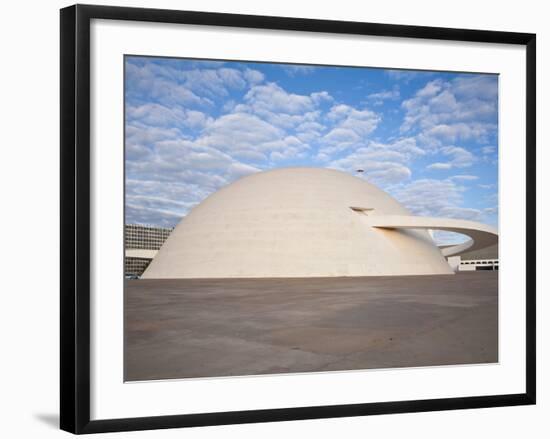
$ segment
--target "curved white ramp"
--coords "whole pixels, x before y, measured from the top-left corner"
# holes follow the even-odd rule
[[[459,233],[469,236],[471,239],[461,244],[441,249],[443,256],[447,257],[461,254],[467,251],[479,250],[498,243],[498,231],[493,227],[477,222],[464,220],[443,218],[411,216],[407,215],[374,215],[367,218],[371,227],[390,229],[428,229],[441,230]]]

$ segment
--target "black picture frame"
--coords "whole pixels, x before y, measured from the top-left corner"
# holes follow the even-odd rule
[[[76,5],[60,10],[60,68],[61,194],[60,248],[61,252],[60,295],[60,423],[61,429],[77,434],[137,430],[312,419],[318,418],[429,411],[535,404],[536,398],[536,271],[536,183],[536,34],[352,22],[184,11],[103,6]],[[526,47],[526,161],[527,165],[526,226],[526,392],[516,394],[308,407],[143,417],[138,418],[90,420],[90,125],[90,23],[92,19],[124,20],[262,29],[411,38],[521,45]]]

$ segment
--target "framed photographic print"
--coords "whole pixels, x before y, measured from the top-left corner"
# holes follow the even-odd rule
[[[196,12],[78,5],[61,9],[61,428],[74,433],[86,433],[535,404],[535,38],[533,34]]]

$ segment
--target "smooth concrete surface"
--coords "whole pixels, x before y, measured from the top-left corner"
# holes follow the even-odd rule
[[[469,252],[477,251],[498,245],[498,231],[494,227],[477,222],[466,220],[447,218],[427,217],[399,215],[388,215],[384,216],[374,216],[369,218],[369,226],[390,229],[439,230],[464,234],[470,237],[471,239],[461,244],[449,246],[440,249],[442,253],[445,257],[456,256]]]
[[[422,230],[392,230],[371,228],[364,222],[370,216],[394,214],[409,215],[408,211],[394,199],[374,185],[344,172],[320,168],[281,168],[246,176],[212,194],[192,210],[174,229],[142,276],[151,279],[198,278],[241,278],[370,276],[420,274],[452,274],[453,272],[427,232]]]
[[[498,272],[462,272],[452,276],[360,277],[352,278],[172,280],[127,280],[125,294],[125,379],[131,381],[194,377],[208,377],[442,365],[498,362]]]
[[[495,244],[498,238],[496,230],[483,224],[453,219],[415,217],[385,192],[364,180],[340,171],[321,168],[280,168],[246,176],[210,195],[180,221],[143,274],[143,278],[155,279],[313,277],[376,276],[445,274],[454,274],[444,257],[474,248]],[[427,230],[431,228],[462,232],[472,237],[467,243],[440,250],[433,241]]]
[[[393,230],[370,227],[366,220],[379,215],[409,215],[408,211],[388,194],[364,180],[343,172],[325,168],[280,168],[243,177],[209,196],[180,221],[143,274],[142,278],[247,278],[367,276],[429,274],[452,274],[453,272],[426,230]]]

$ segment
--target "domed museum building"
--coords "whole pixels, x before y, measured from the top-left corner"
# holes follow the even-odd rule
[[[183,218],[164,243],[141,278],[249,278],[371,276],[454,274],[445,257],[490,246],[498,242],[497,231],[492,227],[472,221],[414,216],[393,198],[375,186],[359,178],[340,171],[320,168],[282,168],[246,176],[210,195]],[[469,235],[470,239],[463,244],[439,248],[430,237],[429,229],[447,230]]]

